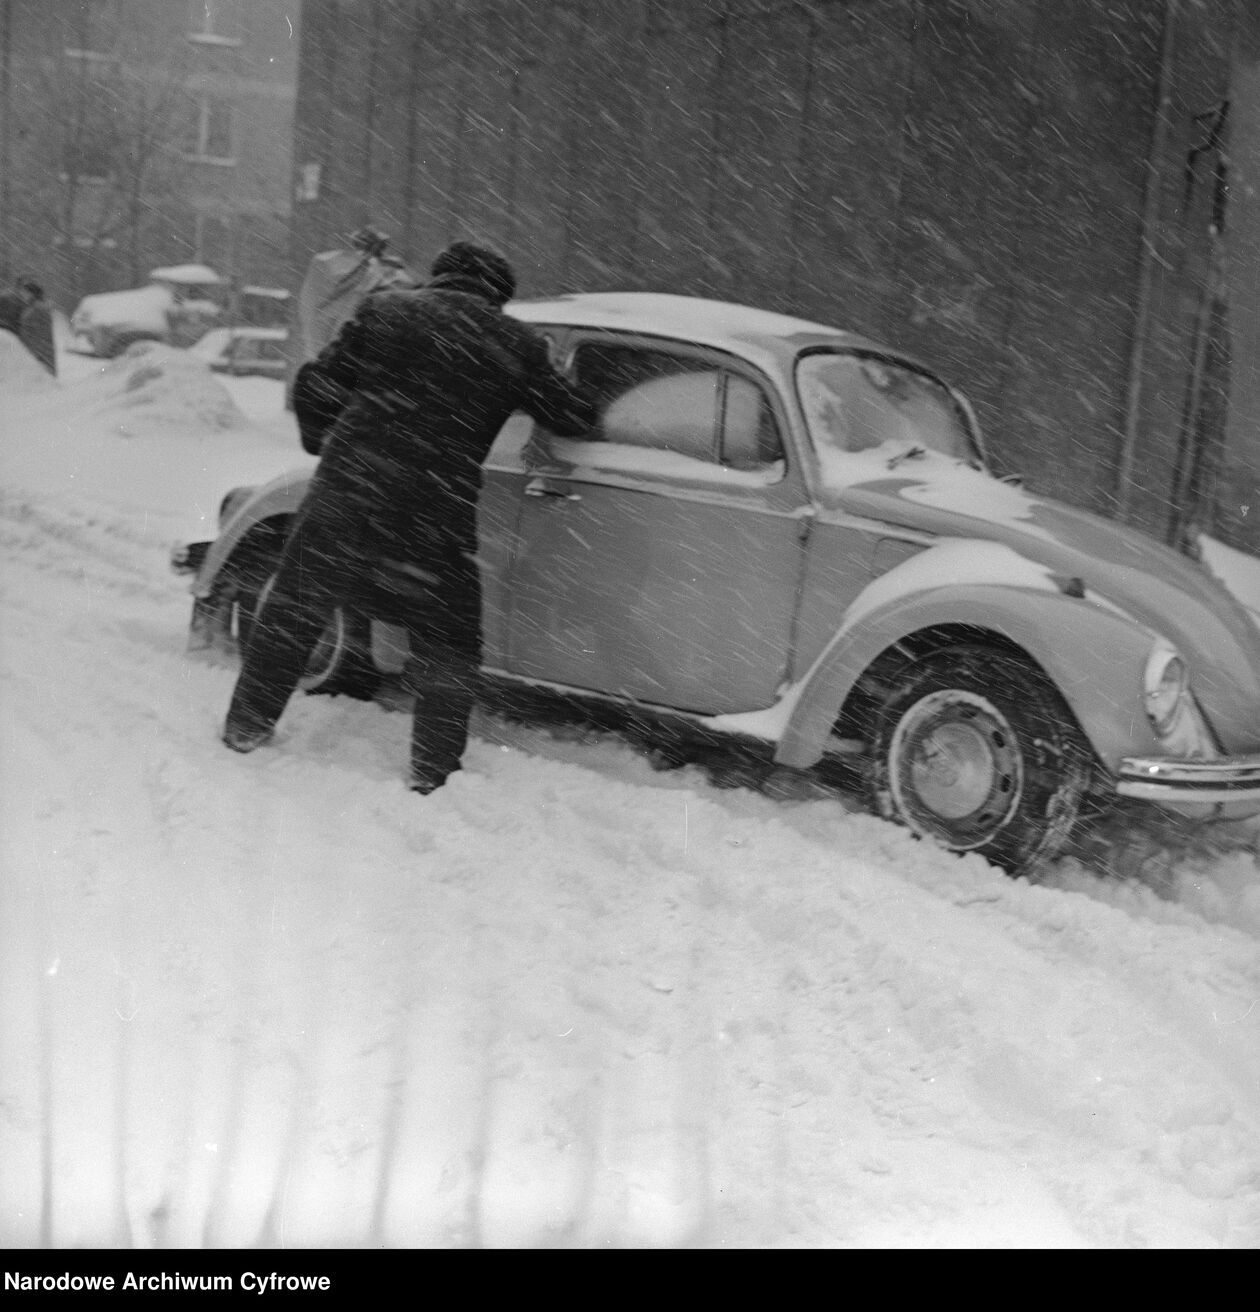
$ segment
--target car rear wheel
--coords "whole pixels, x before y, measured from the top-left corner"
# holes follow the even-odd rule
[[[308,693],[341,694],[367,699],[373,697],[381,678],[371,658],[370,624],[366,617],[336,607],[310,657],[298,687]],[[257,617],[273,586],[283,544],[282,534],[271,530],[245,538],[222,571],[216,590],[216,604],[224,608],[227,632],[238,652],[244,650]]]
[[[364,617],[338,606],[332,613],[309,658],[297,687],[308,693],[339,694],[370,699],[379,687],[380,677],[371,658],[370,622]],[[256,596],[248,599],[248,611],[245,600],[238,602],[238,640],[242,650],[249,639],[250,631],[273,588],[276,575],[271,573]]]
[[[1081,814],[1091,778],[1091,752],[1065,703],[1040,670],[1015,654],[978,645],[943,648],[900,666],[883,684],[886,692],[874,715],[871,785],[877,811],[956,853],[975,851],[1014,874],[1024,874],[1062,850]]]

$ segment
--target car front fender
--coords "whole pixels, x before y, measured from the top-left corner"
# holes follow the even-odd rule
[[[843,706],[863,672],[886,650],[920,632],[944,626],[965,626],[997,633],[1023,650],[1046,673],[1062,695],[1101,762],[1114,774],[1122,758],[1161,750],[1144,710],[1143,673],[1155,633],[1108,604],[1065,594],[1047,579],[1047,587],[983,584],[944,585],[902,595],[874,607],[863,607],[863,593],[854,603],[845,622],[804,677],[774,757],[784,765],[806,768],[819,760]]]
[[[198,598],[208,596],[213,589],[217,576],[243,538],[254,529],[269,520],[293,516],[304,497],[312,475],[307,471],[290,471],[260,486],[237,507],[222,526],[207,551],[189,590]]]

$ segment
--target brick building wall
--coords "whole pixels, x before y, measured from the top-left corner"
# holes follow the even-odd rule
[[[896,342],[940,366],[971,395],[1002,467],[1023,472],[1034,487],[1165,532],[1177,461],[1190,335],[1209,256],[1203,187],[1184,195],[1185,160],[1199,130],[1193,118],[1226,95],[1238,4],[1225,0],[603,0],[306,0],[302,28],[294,155],[301,196],[293,217],[294,279],[309,256],[364,221],[386,228],[400,252],[422,267],[446,240],[467,235],[496,241],[518,264],[524,295],[593,288],[665,289],[736,299],[852,327]]]

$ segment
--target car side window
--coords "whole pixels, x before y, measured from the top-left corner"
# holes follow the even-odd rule
[[[576,380],[596,402],[598,417],[589,439],[673,453],[707,461],[716,461],[720,371],[668,353],[607,344],[587,344],[578,349],[575,359]]]
[[[761,387],[742,375],[727,373],[724,397],[721,457],[723,463],[737,469],[755,469],[771,466],[783,458],[783,446],[769,401]]]
[[[574,377],[596,402],[599,417],[587,441],[665,453],[739,471],[766,470],[783,458],[783,448],[768,398],[756,383],[714,361],[664,351],[607,343],[582,344],[574,355]],[[597,463],[604,464],[597,450],[591,454]]]

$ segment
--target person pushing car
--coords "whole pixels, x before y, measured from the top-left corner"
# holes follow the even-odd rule
[[[410,755],[410,788],[430,794],[461,766],[481,660],[481,585],[476,559],[476,508],[483,460],[510,414],[522,409],[552,433],[574,436],[590,428],[595,407],[551,366],[546,341],[536,330],[502,312],[515,290],[515,273],[503,257],[488,247],[460,241],[439,253],[425,286],[370,293],[331,344],[296,374],[292,400],[305,449],[320,452],[319,464],[295,518],[272,586],[251,628],[222,734],[226,747],[247,753],[267,743],[335,606],[343,606],[405,627],[410,641],[406,685],[415,696]]]

